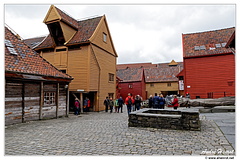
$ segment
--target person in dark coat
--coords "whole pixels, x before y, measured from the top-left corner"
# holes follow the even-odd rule
[[[109,97],[105,97],[107,98],[104,100],[105,110],[105,112],[108,112],[109,102]]]
[[[118,114],[120,109],[121,109],[121,113],[123,113],[122,109],[123,107],[124,102],[121,96],[118,100],[118,106],[119,104],[118,109]]]
[[[153,108],[159,108],[159,97],[156,92],[155,95],[153,98]]]
[[[139,110],[140,109],[142,100],[140,96],[138,94],[135,99],[135,102],[134,102],[136,110]]]
[[[148,107],[151,108],[153,107],[153,98],[151,94],[148,100]]]
[[[110,113],[112,113],[114,104],[114,102],[111,96],[109,100]]]
[[[160,94],[159,103],[160,109],[164,109],[165,104],[165,102],[166,104],[165,99],[162,94]]]

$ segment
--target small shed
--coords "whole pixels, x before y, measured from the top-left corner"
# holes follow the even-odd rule
[[[6,25],[5,30],[5,125],[20,123],[28,121],[52,118],[57,118],[63,116],[68,116],[68,86],[73,78],[70,76],[60,71],[44,59],[36,52],[23,42],[19,35],[18,35]]]

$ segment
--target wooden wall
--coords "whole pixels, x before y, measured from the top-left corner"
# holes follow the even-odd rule
[[[213,92],[213,98],[217,98],[222,97],[224,96],[224,92],[226,92],[227,96],[235,96],[235,55],[231,54],[227,55],[219,55],[207,57],[197,58],[192,58],[184,59],[184,63],[185,75],[184,79],[185,93],[189,92],[191,96],[191,98],[196,98],[196,96],[200,96],[200,98],[207,98],[207,93],[212,92]]]
[[[7,80],[5,87],[5,125],[20,123],[33,120],[53,118],[59,117],[67,115],[67,93],[65,88],[65,84],[60,84],[58,88],[58,83],[44,83],[42,88],[40,82],[31,82],[11,81]],[[56,98],[55,96],[56,101],[55,105],[48,106],[43,104],[41,107],[41,94],[49,91],[56,92]],[[43,92],[40,91],[43,87]],[[56,89],[59,88],[59,91]]]
[[[155,93],[159,93],[158,94],[161,92],[170,91],[174,91],[178,92],[179,88],[178,87],[178,82],[155,82],[151,83],[147,83],[146,85],[147,97],[150,97],[148,96],[153,95],[153,97]],[[171,83],[171,86],[168,86],[168,83]],[[154,86],[151,86],[152,85]]]

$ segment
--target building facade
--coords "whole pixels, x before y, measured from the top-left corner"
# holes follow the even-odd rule
[[[184,92],[190,94],[192,98],[217,98],[227,96],[235,96],[235,27],[211,31],[195,33],[187,34],[183,34],[182,37],[183,48],[184,70],[180,75],[184,80]]]
[[[74,79],[70,84],[69,88],[70,94],[69,102],[70,104],[70,108],[73,108],[75,97],[79,98],[83,105],[83,101],[87,96],[90,100],[91,104],[90,111],[99,111],[104,110],[103,102],[106,96],[114,97],[116,90],[116,62],[117,54],[114,47],[110,32],[108,27],[106,18],[105,16],[101,16],[80,21],[76,20],[53,5],[52,4],[43,22],[47,25],[50,33],[43,41],[33,48],[43,57],[64,73],[71,75]]]

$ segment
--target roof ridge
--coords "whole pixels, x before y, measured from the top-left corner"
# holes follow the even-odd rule
[[[213,30],[203,31],[188,33],[184,34],[183,32],[183,36],[184,35],[199,34],[206,33],[219,31],[224,30],[232,29],[236,27],[229,27],[227,28],[217,29]]]
[[[76,20],[79,22],[80,22],[93,19],[102,17],[104,17],[99,15],[96,15],[92,16],[86,17],[79,19]]]

